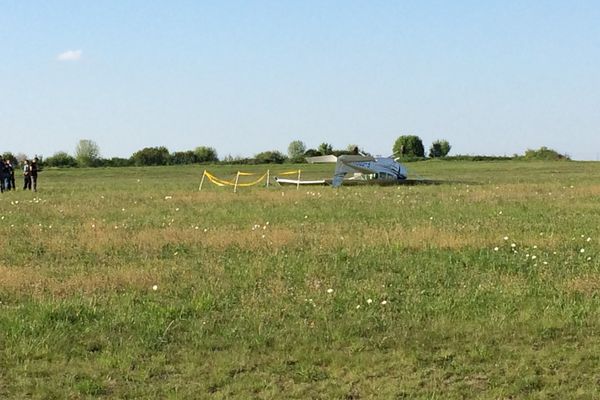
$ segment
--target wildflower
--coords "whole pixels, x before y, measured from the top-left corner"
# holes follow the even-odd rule
[[[580,253],[584,253],[585,251],[584,247],[583,249],[582,247],[580,250]]]
[[[535,255],[534,255],[530,258],[533,260],[534,260],[538,257]]]
[[[207,228],[203,228],[205,229],[202,231],[206,233],[208,230]]]
[[[512,243],[511,246],[511,248],[516,248],[516,244],[514,243]]]
[[[591,259],[591,256],[588,256],[586,260],[589,261],[591,261],[592,257]]]
[[[176,212],[179,211],[179,208],[176,208],[175,210]]]
[[[498,251],[500,249],[498,247],[494,247],[494,251]]]
[[[503,240],[504,239],[506,241],[510,238],[508,236],[504,236]]]
[[[385,301],[384,299],[381,303],[381,305],[386,305],[387,303],[386,299]]]
[[[172,199],[172,196],[168,196],[170,195],[164,197],[165,200],[169,200]]]
[[[156,291],[158,288],[158,286],[157,285],[153,285],[152,288],[152,290]]]
[[[367,298],[367,304],[371,304],[373,300],[369,298],[368,300]]]
[[[330,289],[327,289],[327,293],[331,294],[331,292],[332,294],[334,290],[332,288],[328,288]]]
[[[360,307],[362,306],[358,305],[357,304],[356,309],[360,309]]]
[[[536,249],[539,247],[536,245],[534,245],[533,248]]]
[[[590,242],[592,240],[591,237],[589,237],[585,240],[588,242]]]

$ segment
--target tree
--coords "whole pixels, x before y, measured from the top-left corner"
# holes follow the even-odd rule
[[[424,147],[422,141],[418,136],[412,135],[404,135],[399,137],[394,144],[393,148],[393,152],[395,156],[402,158],[421,158],[425,156]]]
[[[75,153],[75,157],[79,165],[89,167],[95,165],[98,160],[100,156],[100,150],[98,145],[94,141],[87,139],[83,139],[79,141],[76,147]]]
[[[558,153],[558,152],[543,145],[540,149],[536,150],[528,149],[525,153],[524,158],[527,160],[570,160],[570,157],[567,155]]]
[[[304,154],[306,151],[306,146],[303,142],[299,140],[295,140],[290,143],[288,147],[288,156],[291,161],[295,163],[300,163],[305,162]]]
[[[218,162],[217,152],[214,148],[205,146],[198,146],[194,151],[194,152],[196,156],[196,162]]]
[[[17,164],[18,161],[14,155],[10,152],[6,152],[1,155],[3,160],[9,160],[13,165]]]
[[[305,151],[304,156],[305,157],[312,157],[319,156],[323,155],[317,150],[315,149],[309,149]]]
[[[185,164],[192,164],[196,162],[197,158],[194,152],[195,151],[188,150],[190,151],[183,151],[175,152],[171,153],[170,158],[170,164],[176,165]]]
[[[77,166],[77,161],[74,157],[63,151],[60,151],[49,157],[44,160],[44,165],[50,167],[73,167]]]
[[[444,140],[437,140],[432,143],[432,144],[429,150],[429,156],[430,158],[434,158],[445,157],[450,152],[451,146],[448,141]]]
[[[331,144],[325,142],[320,144],[317,150],[322,155],[329,155],[333,153],[333,148]]]
[[[132,162],[137,166],[146,166],[167,165],[170,160],[170,155],[168,149],[163,146],[158,147],[148,147],[138,151],[134,153],[131,157]]]
[[[286,158],[281,152],[274,150],[276,151],[267,151],[256,154],[254,158],[255,158],[256,162],[260,164],[266,163],[267,164],[280,164],[284,162]]]

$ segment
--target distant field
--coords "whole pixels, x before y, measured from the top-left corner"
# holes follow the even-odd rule
[[[197,192],[204,166],[50,170],[41,172],[38,193],[19,191],[0,195],[0,398],[66,399],[103,398],[327,399],[600,398],[600,162],[431,162],[408,163],[412,176],[470,182],[436,186],[327,188],[243,188],[237,193],[205,183],[205,190]],[[207,167],[209,171],[229,179],[236,170],[264,172],[267,166]],[[302,166],[306,179],[331,175],[331,165]],[[294,170],[299,166],[276,166],[271,173]]]

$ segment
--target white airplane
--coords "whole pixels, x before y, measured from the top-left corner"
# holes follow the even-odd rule
[[[392,157],[374,157],[362,155],[349,154],[339,156],[329,155],[306,158],[309,163],[336,163],[333,179],[329,180],[323,180],[301,181],[290,179],[274,178],[280,184],[307,185],[322,185],[329,184],[336,188],[344,184],[375,184],[382,185],[405,184],[415,183],[418,181],[407,179],[408,173],[406,168]],[[351,173],[353,174],[349,179],[345,176]]]

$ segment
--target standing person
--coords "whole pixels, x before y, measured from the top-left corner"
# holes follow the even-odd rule
[[[15,176],[14,167],[11,160],[9,158],[7,161],[9,166],[10,182],[12,189],[16,191],[16,190]]]
[[[5,189],[5,166],[4,161],[0,156],[0,193],[3,193]]]
[[[32,187],[34,192],[37,192],[37,187],[38,167],[38,159],[36,156],[31,163],[30,166],[31,185]]]
[[[9,159],[8,158],[4,160],[3,165],[3,171],[4,189],[8,191],[12,189],[14,190],[15,189],[13,185],[11,183],[11,173],[14,177],[14,172],[11,164]]]
[[[30,167],[29,160],[25,160],[24,162],[23,171],[24,181],[24,185],[23,190],[27,190],[27,189],[31,190],[31,171]]]

